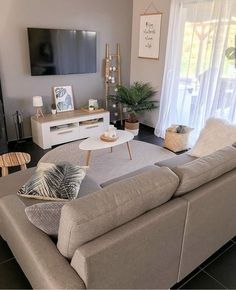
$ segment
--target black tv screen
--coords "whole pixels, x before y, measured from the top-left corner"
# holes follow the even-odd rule
[[[96,73],[97,62],[96,55],[96,32],[92,31],[78,30],[50,29],[34,28],[28,28],[28,34],[30,58],[31,72],[31,76],[48,75],[58,75],[75,74]]]

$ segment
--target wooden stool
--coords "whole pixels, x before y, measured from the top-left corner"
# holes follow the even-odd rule
[[[7,176],[8,174],[8,167],[20,166],[21,167],[21,171],[22,170],[28,169],[27,168],[26,164],[30,163],[31,157],[28,153],[18,152],[10,152],[12,153],[7,153],[0,156],[0,166],[2,170],[2,176]]]

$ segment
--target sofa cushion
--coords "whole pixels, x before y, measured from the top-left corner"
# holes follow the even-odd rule
[[[235,142],[236,138],[236,125],[231,124],[224,120],[215,118],[210,118],[206,123],[205,128],[202,130],[200,135],[195,145],[189,153],[191,155],[197,157],[202,157],[210,154],[226,146],[231,145]]]
[[[150,165],[150,166],[143,167],[130,173],[126,174],[116,178],[110,180],[101,184],[101,186],[102,188],[107,186],[115,182],[121,181],[121,180],[129,178],[142,173],[147,172],[152,169],[156,167],[154,165]]]
[[[25,209],[26,214],[30,222],[47,234],[56,237],[58,236],[58,231],[61,213],[62,206],[69,201],[63,201],[59,202],[55,201],[46,202],[42,200],[37,200],[25,198],[20,197],[23,202],[27,207]],[[101,188],[93,179],[86,175],[81,184],[79,195],[78,197],[81,197],[101,189]]]
[[[79,193],[77,198],[80,197],[84,196],[90,193],[100,190],[102,188],[88,175],[86,175],[81,184],[80,187]],[[25,206],[29,206],[40,203],[45,203],[45,200],[35,199],[27,198],[19,196],[19,197],[24,204]],[[56,200],[54,201],[53,200],[49,202],[57,202]]]
[[[82,167],[65,162],[57,165],[50,163],[39,163],[39,164],[35,173],[23,186],[17,193],[18,195],[30,198],[49,200],[75,199],[76,199],[80,189],[80,185],[86,174],[86,168]]]
[[[70,202],[64,205],[62,209],[57,245],[60,252],[67,258],[71,258],[78,247],[95,238],[119,226],[168,201],[176,190],[179,183],[178,178],[169,168],[155,168],[152,170],[121,181],[112,184],[99,191],[82,198]]]
[[[169,159],[168,159],[155,163],[156,166],[163,167],[167,167],[171,169],[176,167],[187,163],[192,161],[196,159],[196,157],[188,155],[186,152],[185,154],[177,155],[176,156]]]
[[[62,202],[49,202],[36,204],[25,208],[25,212],[27,217],[32,224],[47,234],[52,236],[57,237],[58,233],[59,223],[61,214],[61,210],[64,205],[66,201]]]
[[[180,196],[195,189],[204,184],[236,168],[236,147],[228,146],[211,154],[207,156],[200,158],[181,166],[175,167],[177,168],[171,169],[180,177],[180,184],[174,196]]]

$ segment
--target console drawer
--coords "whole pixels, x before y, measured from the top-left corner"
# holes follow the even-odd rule
[[[96,123],[88,125],[80,125],[79,128],[79,134],[80,138],[85,138],[90,137],[99,136],[99,134],[102,134],[106,130],[104,126],[104,122],[99,122],[97,123]]]
[[[51,140],[51,146],[68,142],[76,140],[78,140],[79,136],[78,127],[76,128],[69,128],[52,131],[50,134]]]

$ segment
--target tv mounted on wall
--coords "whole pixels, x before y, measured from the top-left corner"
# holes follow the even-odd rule
[[[28,34],[30,58],[31,72],[31,76],[48,75],[58,75],[75,74],[96,73],[97,66],[96,47],[96,32],[92,31],[78,30],[52,29],[34,28],[28,28]]]

